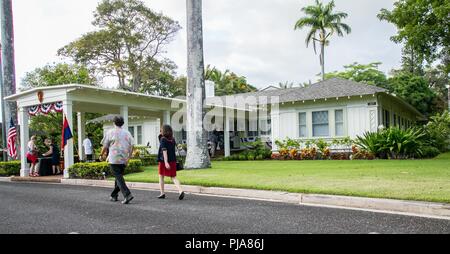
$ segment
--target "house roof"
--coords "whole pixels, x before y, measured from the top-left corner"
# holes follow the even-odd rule
[[[60,85],[44,87],[38,87],[23,91],[17,93],[3,98],[8,101],[12,101],[16,100],[21,97],[28,94],[32,94],[42,90],[48,91],[52,90],[65,89],[69,90],[74,89],[82,89],[91,90],[95,92],[101,92],[116,93],[122,95],[135,96],[148,98],[155,99],[171,101],[177,101],[184,102],[183,100],[175,98],[170,98],[161,96],[151,95],[146,94],[121,90],[117,89],[105,88],[96,86],[80,84],[63,84],[65,85]]]
[[[257,92],[238,94],[231,96],[236,100],[246,100],[247,104],[252,100],[247,100],[248,98],[253,97],[257,99],[252,106],[277,103],[286,103],[304,101],[310,101],[324,99],[343,98],[348,97],[363,96],[383,94],[395,100],[404,105],[417,114],[419,118],[424,119],[424,116],[416,109],[401,98],[395,95],[390,94],[388,90],[386,89],[375,86],[340,78],[333,78],[316,83],[306,87],[299,87],[284,89],[272,89],[262,90]],[[230,96],[223,96],[222,99],[226,101],[225,99]],[[261,100],[262,96],[266,98],[266,100]],[[272,99],[276,97],[275,101]]]
[[[389,92],[385,89],[374,86],[339,78],[333,78],[312,85],[307,87],[301,87],[285,89],[281,89],[267,90],[250,93],[240,94],[234,95],[238,97],[241,96],[245,98],[253,96],[258,97],[278,97],[280,103],[294,102],[299,101],[307,101],[319,99],[338,98],[351,96],[372,95],[379,93],[385,93]]]
[[[259,90],[261,93],[261,91],[276,90],[280,90],[281,88],[280,87],[276,87],[276,86],[271,85],[267,87]]]

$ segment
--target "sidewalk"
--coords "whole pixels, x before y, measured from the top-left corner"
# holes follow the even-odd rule
[[[210,195],[234,198],[240,198],[303,205],[350,209],[358,209],[376,212],[391,213],[450,220],[450,204],[426,202],[370,198],[313,194],[304,194],[283,192],[225,188],[193,186],[186,185],[182,187],[188,194]],[[59,179],[33,178],[31,182],[56,183],[68,185],[102,187],[113,188],[115,183],[111,181],[99,180],[67,179]],[[131,189],[159,191],[159,184],[129,182],[127,184]],[[30,179],[7,178],[0,178],[0,182],[9,181],[18,181],[25,182]],[[177,191],[174,185],[165,184],[167,192],[175,192]]]

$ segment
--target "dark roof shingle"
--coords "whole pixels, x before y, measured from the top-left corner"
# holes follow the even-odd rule
[[[269,90],[235,95],[233,96],[246,98],[252,96],[259,97],[264,96],[269,98],[274,96],[279,98],[279,102],[283,103],[299,101],[308,101],[318,99],[338,98],[352,96],[371,95],[379,93],[387,92],[387,90],[379,87],[374,86],[339,78],[333,78],[312,85],[308,87],[300,88],[294,88],[275,90]]]

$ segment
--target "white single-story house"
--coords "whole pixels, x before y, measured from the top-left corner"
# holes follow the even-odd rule
[[[272,150],[277,151],[274,140],[293,139],[324,139],[328,140],[347,137],[354,138],[368,131],[377,131],[379,127],[397,126],[406,128],[419,120],[424,120],[424,116],[402,99],[381,88],[338,78],[334,78],[303,88],[275,89],[223,97],[208,97],[206,104],[210,106],[230,98],[234,101],[245,102],[244,105],[220,105],[219,109],[226,112],[215,117],[215,128],[223,133],[223,147],[228,157],[233,149],[239,150],[243,141],[250,141],[260,138],[272,145]],[[102,113],[104,117],[92,120],[104,123],[104,129],[112,128],[111,115],[121,114],[125,119],[125,126],[134,136],[136,145],[151,145],[153,154],[157,152],[157,138],[161,124],[173,124],[182,107],[187,102],[182,98],[169,98],[76,84],[37,88],[6,97],[7,101],[17,101],[19,112],[20,140],[29,140],[28,124],[30,118],[39,108],[48,109],[52,104],[60,106],[65,115],[77,115],[79,157],[83,158],[82,141],[85,135],[84,131],[86,123],[84,113]],[[74,141],[70,140],[64,152],[65,164],[65,177],[68,177],[68,168],[74,163]],[[29,171],[25,156],[22,156],[22,176],[27,176]],[[176,132],[179,143],[185,143],[186,131]],[[26,142],[20,142],[21,155],[26,153]],[[69,126],[73,130],[74,124],[72,118],[68,117]]]
[[[287,138],[296,139],[323,139],[328,140],[347,137],[354,138],[367,132],[375,132],[382,126],[386,128],[392,126],[406,128],[413,125],[417,120],[425,120],[424,116],[401,98],[389,93],[386,89],[338,78],[334,78],[303,88],[296,88],[272,90],[246,94],[246,96],[263,96],[278,97],[277,110],[271,110],[271,132],[270,137],[273,141]]]

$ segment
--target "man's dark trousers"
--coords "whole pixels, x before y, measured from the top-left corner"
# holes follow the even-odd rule
[[[110,164],[110,167],[115,177],[115,188],[111,195],[112,198],[118,197],[119,192],[121,191],[124,197],[126,198],[131,195],[131,193],[125,182],[125,180],[123,176],[125,169],[126,165],[116,164]]]

